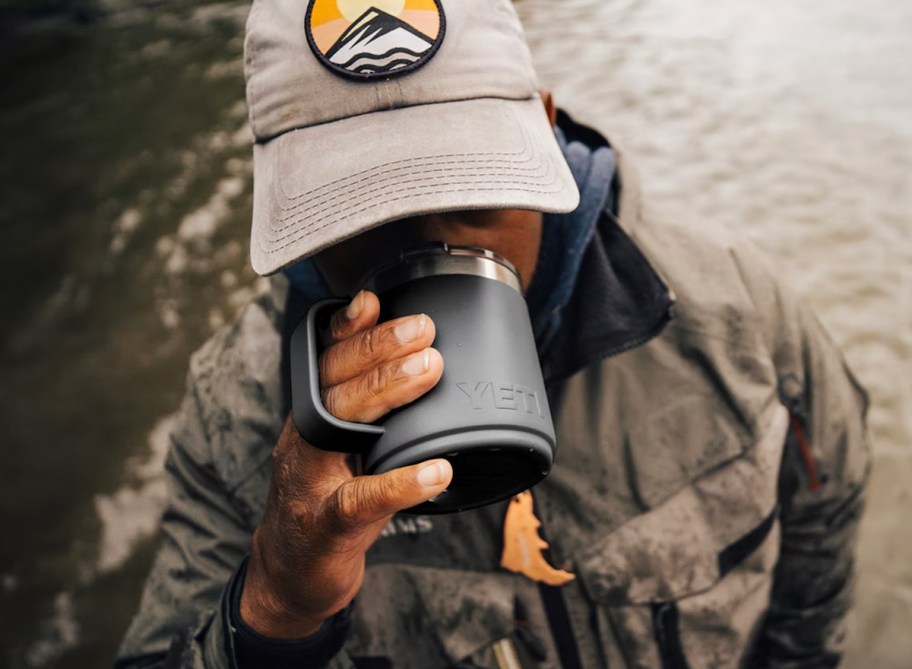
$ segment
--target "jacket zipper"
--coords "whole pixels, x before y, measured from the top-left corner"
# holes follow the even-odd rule
[[[790,428],[798,449],[807,477],[807,486],[811,492],[819,492],[822,481],[818,471],[817,463],[806,435],[806,422],[803,416],[796,411],[790,409]]]

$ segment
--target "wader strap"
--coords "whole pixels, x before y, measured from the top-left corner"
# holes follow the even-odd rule
[[[578,647],[563,591],[563,586],[553,586],[540,582],[537,585],[550,630],[555,643],[562,669],[582,669]],[[541,514],[535,502],[537,516],[542,524],[540,528],[540,535],[547,541],[547,529],[544,525]],[[543,552],[549,563],[553,564],[553,560],[550,554],[550,549],[546,548]]]
[[[578,648],[562,587],[538,583],[538,588],[555,645],[557,649],[562,669],[582,669]]]

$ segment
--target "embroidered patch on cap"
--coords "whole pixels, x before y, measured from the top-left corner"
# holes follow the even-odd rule
[[[312,49],[322,63],[337,74],[358,79],[386,78],[410,72],[426,64],[439,49],[445,34],[445,17],[440,0],[310,0],[306,22],[307,37]]]

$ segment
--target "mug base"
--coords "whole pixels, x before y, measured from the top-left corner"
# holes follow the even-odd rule
[[[461,512],[505,500],[533,486],[548,475],[552,462],[553,445],[541,435],[529,432],[491,428],[440,436],[418,443],[401,447],[373,462],[366,462],[366,474],[381,474],[396,468],[412,465],[438,458],[446,459],[452,464],[454,474],[451,486],[432,500],[406,510],[405,513],[432,515]]]

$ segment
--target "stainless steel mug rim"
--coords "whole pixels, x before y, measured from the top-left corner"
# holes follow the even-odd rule
[[[505,258],[487,249],[469,246],[455,246],[440,242],[435,242],[405,250],[395,259],[383,264],[362,283],[361,288],[377,293],[381,293],[413,280],[442,275],[470,275],[496,280],[509,286],[522,295],[523,290],[521,277],[513,265]]]

